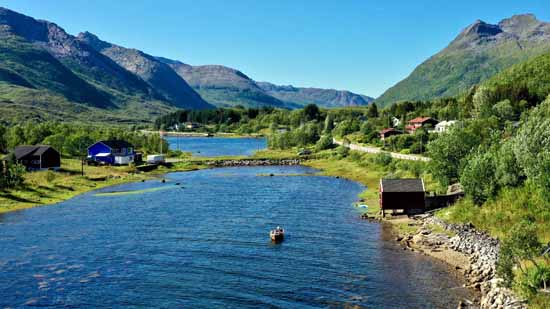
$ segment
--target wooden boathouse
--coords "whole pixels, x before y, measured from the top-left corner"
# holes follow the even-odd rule
[[[423,179],[380,179],[379,200],[383,217],[385,215],[387,210],[391,210],[393,214],[399,213],[404,214],[410,214],[423,212],[425,209],[425,189]]]

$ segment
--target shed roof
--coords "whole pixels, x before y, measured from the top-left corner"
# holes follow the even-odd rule
[[[102,143],[106,145],[111,148],[128,148],[132,147],[133,149],[133,145],[123,140],[102,140],[104,141],[99,141],[99,143]]]
[[[53,147],[46,145],[22,145],[24,146],[19,146],[15,147],[14,152],[16,159],[19,160],[29,155],[36,155],[40,156],[50,149],[50,148],[57,152]]]
[[[394,128],[387,128],[380,131],[381,134],[385,134],[391,132],[396,132],[401,133],[401,131],[397,130]]]
[[[422,179],[381,179],[381,191],[386,192],[424,192],[424,184]]]

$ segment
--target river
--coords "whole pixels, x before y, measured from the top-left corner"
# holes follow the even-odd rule
[[[166,137],[169,144],[170,149],[175,150],[180,150],[186,152],[191,152],[193,156],[211,157],[228,156],[248,156],[259,150],[265,149],[267,146],[267,142],[265,138],[237,137],[228,138],[226,137]]]
[[[403,250],[389,238],[383,225],[360,220],[357,210],[352,206],[363,186],[344,179],[314,175],[315,170],[299,166],[286,167],[247,167],[212,169],[166,175],[167,183],[154,180],[111,187],[84,194],[59,204],[0,215],[0,307],[45,306],[90,307],[147,307],[240,308],[269,307],[306,308],[354,306],[435,308],[456,306],[459,300],[470,297],[469,291],[461,287],[463,282],[449,272],[446,265],[416,253]],[[282,244],[271,244],[267,232],[278,225],[285,227],[288,236]]]

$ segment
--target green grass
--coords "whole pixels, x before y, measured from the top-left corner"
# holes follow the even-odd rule
[[[541,200],[539,196],[527,186],[517,188],[507,189],[500,193],[496,199],[487,202],[481,206],[474,205],[472,201],[468,199],[462,199],[451,207],[438,211],[437,215],[443,219],[450,222],[457,223],[471,222],[477,228],[486,231],[495,237],[502,239],[512,227],[516,223],[528,218],[535,220],[537,227],[537,233],[539,238],[543,243],[550,242],[550,210],[545,202]]]
[[[62,170],[58,172],[48,171],[29,172],[24,175],[24,184],[17,188],[0,191],[0,213],[2,213],[56,203],[69,199],[77,195],[93,190],[109,186],[148,179],[161,176],[169,172],[194,170],[207,168],[206,165],[187,161],[174,164],[171,168],[162,167],[147,173],[136,173],[135,168],[128,166],[123,167],[105,166],[84,166],[85,176],[80,175],[80,160],[63,158],[61,166]],[[133,191],[131,192],[120,192],[106,193],[102,195],[134,194],[139,194],[144,192]]]
[[[62,159],[62,171],[58,172],[48,171],[30,172],[25,174],[24,184],[20,187],[13,189],[0,192],[0,213],[55,203],[68,199],[82,193],[99,188],[131,181],[136,181],[147,178],[144,175],[134,174],[126,167],[101,167],[85,166],[85,176],[80,176],[80,161],[73,159]]]

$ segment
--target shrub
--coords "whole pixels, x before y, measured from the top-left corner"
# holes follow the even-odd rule
[[[499,259],[497,266],[497,274],[503,278],[506,286],[512,286],[513,282],[517,283],[524,292],[529,293],[534,289],[538,289],[541,283],[546,284],[547,279],[546,275],[548,271],[547,266],[539,265],[536,260],[541,255],[543,248],[542,243],[538,240],[536,224],[528,220],[524,220],[515,224],[501,243],[501,247]],[[536,270],[530,270],[522,263],[525,261],[530,261]],[[519,270],[521,275],[519,280],[515,277],[514,269],[516,266]]]
[[[350,153],[349,148],[342,146],[338,146],[336,150],[338,157],[343,158],[347,157],[349,154]]]
[[[317,142],[315,146],[315,151],[320,151],[333,148],[334,146],[333,142],[333,138],[331,134],[327,134],[327,135],[322,136]]]
[[[392,163],[393,159],[390,154],[389,154],[385,152],[383,152],[376,154],[372,159],[373,163],[378,164],[376,165],[386,166],[390,165]]]
[[[56,176],[55,172],[54,172],[50,170],[48,170],[45,175],[45,180],[49,183],[53,182],[55,180]]]
[[[25,168],[23,165],[11,162],[9,160],[4,163],[6,165],[0,164],[0,189],[16,187],[22,184],[24,180],[23,176],[25,172]]]
[[[537,293],[541,289],[550,287],[550,265],[541,265],[537,267],[531,267],[526,270],[517,280],[517,285],[521,292],[527,297],[531,297]]]

